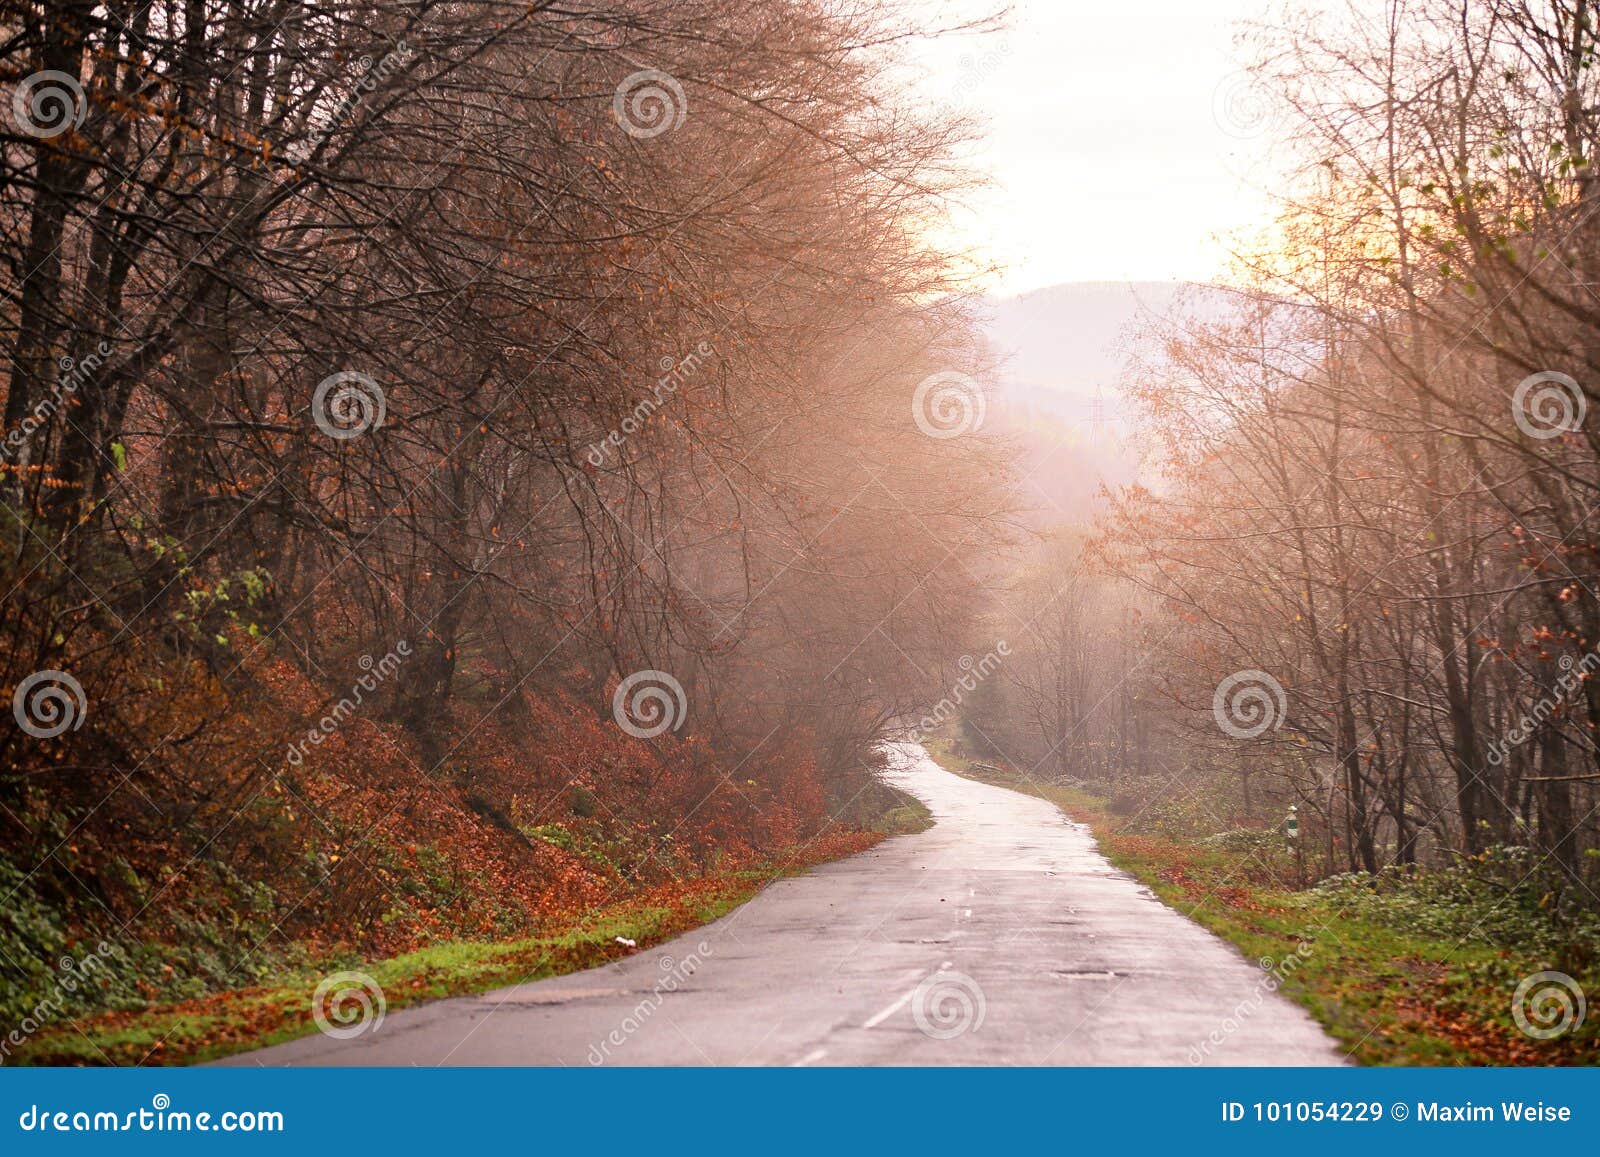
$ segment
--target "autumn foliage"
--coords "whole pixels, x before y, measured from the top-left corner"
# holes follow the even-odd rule
[[[0,442],[0,684],[7,696],[37,676],[81,691],[72,726],[51,735],[0,728],[0,876],[24,913],[4,935],[24,995],[76,937],[107,931],[173,957],[172,972],[210,978],[337,945],[391,953],[443,936],[508,936],[624,895],[783,858],[881,805],[863,760],[888,719],[940,686],[973,610],[971,567],[1003,510],[1002,455],[987,438],[931,439],[911,419],[917,383],[938,372],[982,373],[984,359],[949,260],[926,242],[945,198],[968,179],[952,161],[968,129],[955,117],[914,108],[894,79],[904,26],[880,4],[766,0],[750,5],[614,0],[577,15],[546,4],[300,4],[286,23],[241,0],[201,8],[69,2],[12,7],[0,61],[8,79],[55,78],[69,114],[60,126],[7,126],[0,191],[4,432]],[[638,739],[612,717],[619,680],[661,671],[682,691],[669,730]]]

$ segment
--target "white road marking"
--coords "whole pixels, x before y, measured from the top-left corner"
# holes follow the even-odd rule
[[[799,1060],[793,1063],[792,1067],[804,1067],[820,1060],[828,1054],[826,1048],[817,1048]]]
[[[920,978],[918,984],[907,991],[892,1004],[870,1018],[862,1024],[862,1029],[871,1029],[882,1023],[910,1001],[922,984]],[[951,961],[947,960],[942,962],[939,968],[923,975],[922,979],[950,969],[952,965]]]
[[[910,1001],[915,994],[917,988],[912,988],[906,992],[892,1004],[863,1023],[862,1029],[870,1029],[876,1027]]]

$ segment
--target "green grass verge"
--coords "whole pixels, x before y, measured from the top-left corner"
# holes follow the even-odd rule
[[[934,822],[930,810],[915,797],[891,788],[894,795],[900,802],[888,809],[873,825],[873,829],[888,836],[920,833],[932,827]]]
[[[571,927],[550,934],[500,942],[452,941],[388,959],[352,963],[325,962],[325,970],[305,971],[271,984],[137,1011],[104,1013],[51,1025],[12,1050],[7,1063],[30,1065],[133,1065],[198,1063],[304,1036],[317,1030],[310,1010],[315,987],[330,973],[351,967],[370,976],[381,988],[388,1011],[444,997],[471,994],[584,969],[624,957],[720,917],[752,897],[773,878],[805,871],[809,863],[798,863],[781,869],[737,872],[690,882],[687,892],[664,903],[649,897],[623,902],[575,921]],[[636,949],[617,942],[617,936],[636,941]]]

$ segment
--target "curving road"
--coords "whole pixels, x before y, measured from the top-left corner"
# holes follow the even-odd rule
[[[918,746],[903,743],[893,750],[892,782],[927,802],[937,824],[927,832],[888,840],[870,852],[771,884],[755,899],[713,924],[624,961],[576,974],[390,1013],[376,1031],[345,1041],[317,1035],[230,1059],[232,1064],[386,1065],[795,1064],[1244,1065],[1341,1063],[1343,1055],[1306,1014],[1273,991],[1271,975],[1159,901],[1099,855],[1090,834],[1046,801],[963,779],[943,770]]]

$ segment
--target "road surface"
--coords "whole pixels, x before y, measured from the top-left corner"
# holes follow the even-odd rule
[[[895,747],[891,782],[926,801],[937,822],[928,832],[890,839],[867,853],[776,882],[734,913],[674,941],[593,970],[387,1014],[376,1029],[347,1040],[317,1035],[233,1058],[227,1063],[274,1065],[591,1065],[595,1064],[920,1065],[1330,1064],[1343,1055],[1304,1012],[1275,993],[1276,977],[1162,903],[1100,856],[1089,833],[1043,800],[958,777],[940,768],[919,746]]]

